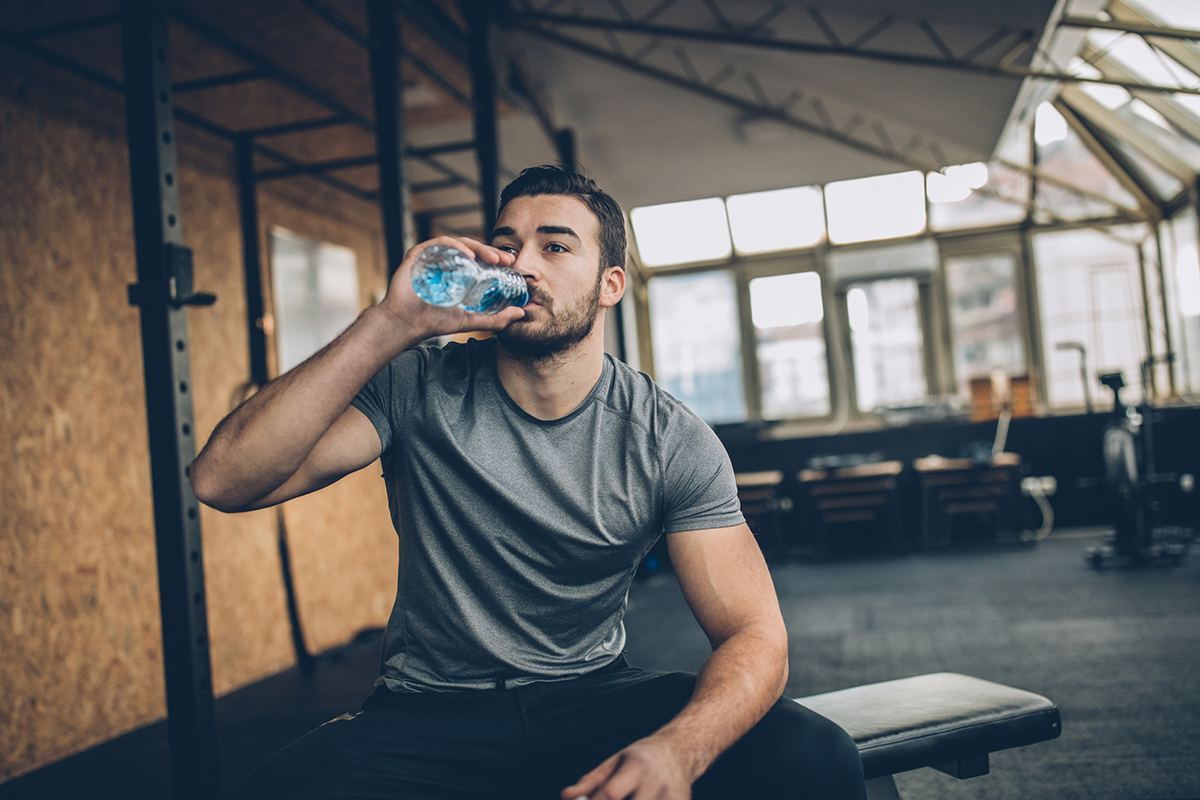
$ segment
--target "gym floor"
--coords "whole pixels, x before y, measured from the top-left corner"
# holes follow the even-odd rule
[[[1084,566],[1082,550],[1105,539],[1103,530],[1058,531],[1034,548],[977,547],[953,552],[813,563],[785,562],[771,566],[791,637],[790,696],[798,697],[865,683],[940,671],[961,672],[1044,694],[1060,705],[1064,735],[1055,741],[993,755],[990,775],[962,781],[928,769],[896,776],[902,796],[916,800],[1065,800],[1102,797],[1117,800],[1200,800],[1200,552],[1191,553],[1180,567],[1092,571]],[[223,780],[231,787],[274,749],[328,719],[357,707],[369,692],[377,666],[377,653],[369,646],[325,666],[310,680],[291,670],[218,700]],[[168,799],[165,725],[160,722],[0,786],[0,799],[76,797],[151,800]],[[627,619],[629,661],[649,668],[696,670],[709,649],[669,573],[634,584]]]

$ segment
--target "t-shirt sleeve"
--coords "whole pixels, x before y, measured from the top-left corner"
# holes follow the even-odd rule
[[[375,425],[384,453],[389,449],[409,412],[415,391],[424,372],[425,358],[422,352],[410,350],[402,353],[386,365],[368,381],[352,401],[351,405],[363,413]]]
[[[709,426],[684,408],[671,422],[661,441],[664,476],[664,533],[728,527],[743,523],[733,469],[723,445]]]

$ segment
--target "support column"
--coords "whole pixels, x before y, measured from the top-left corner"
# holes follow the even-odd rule
[[[490,0],[460,0],[460,5],[467,22],[467,43],[474,109],[474,130],[479,171],[480,201],[483,215],[484,239],[488,238],[494,225],[499,201],[499,149],[497,128],[495,79],[491,48],[491,30],[494,23],[495,4]]]
[[[195,451],[188,336],[185,304],[208,304],[216,298],[192,292],[191,252],[182,245],[179,192],[169,73],[168,25],[163,3],[154,0],[121,0],[123,60],[138,283],[130,287],[130,301],[140,307],[140,316],[162,624],[172,792],[174,800],[215,800],[220,794],[214,701],[211,677],[198,503],[192,493],[187,473]]]
[[[268,382],[266,330],[262,284],[261,257],[253,151],[253,139],[248,136],[239,136],[235,142],[236,166],[243,251],[243,264],[245,280],[251,383],[260,388]]]
[[[562,165],[574,171],[579,172],[574,131],[568,127],[556,131],[554,138],[559,159]]]
[[[401,36],[395,0],[367,0],[369,51],[379,175],[379,190],[387,264],[389,278],[399,266],[411,242],[408,223],[411,215],[409,188],[404,161],[405,144],[403,110],[403,87],[400,74]]]

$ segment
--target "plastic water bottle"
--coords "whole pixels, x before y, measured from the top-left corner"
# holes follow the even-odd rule
[[[504,266],[479,263],[456,248],[446,245],[431,245],[418,254],[413,268],[412,281],[415,292],[425,302],[439,306],[457,306],[472,312],[492,314],[510,306],[524,307],[529,301],[528,289],[524,278],[514,270]]]

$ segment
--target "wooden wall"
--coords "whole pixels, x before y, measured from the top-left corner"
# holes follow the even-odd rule
[[[0,782],[163,717],[165,703],[145,410],[137,310],[126,303],[125,286],[136,278],[122,98],[0,46],[0,453]],[[396,546],[377,465],[286,507],[300,611],[310,648],[316,651],[345,642],[361,629],[384,624],[394,595]],[[179,125],[183,239],[195,252],[196,288],[218,294],[216,306],[189,310],[197,441],[204,442],[249,376],[245,304],[232,156],[226,146]],[[274,511],[231,516],[205,509],[202,520],[215,689],[222,694],[294,663],[277,548]],[[386,283],[377,209],[309,184],[282,183],[260,192],[262,235],[274,224],[355,250],[363,304]]]

